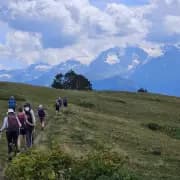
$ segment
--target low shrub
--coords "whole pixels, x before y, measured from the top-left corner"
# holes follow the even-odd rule
[[[148,128],[154,131],[161,130],[161,126],[155,123],[148,123],[147,126]]]
[[[73,159],[68,155],[57,149],[51,151],[45,152],[34,150],[28,152],[24,154],[18,155],[8,166],[5,171],[5,175],[7,180],[17,179],[20,180],[36,180],[40,179],[45,180],[62,180],[60,179],[67,180],[107,180],[137,180],[136,176],[131,173],[123,167],[124,163],[124,159],[117,156],[117,154],[104,152],[100,153],[95,153],[87,156],[80,159]]]

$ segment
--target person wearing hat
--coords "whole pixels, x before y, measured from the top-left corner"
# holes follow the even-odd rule
[[[15,156],[18,151],[18,148],[17,143],[19,134],[19,130],[21,126],[21,124],[13,109],[8,109],[7,116],[4,117],[3,124],[0,130],[1,133],[4,130],[6,130],[6,135],[8,147],[8,151],[9,159],[10,160],[12,159],[11,154],[13,151],[13,145],[15,149]]]

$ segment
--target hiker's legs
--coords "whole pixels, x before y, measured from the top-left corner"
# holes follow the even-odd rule
[[[40,118],[41,126],[42,131],[43,130],[45,126],[45,118],[43,117]]]
[[[56,105],[56,116],[58,114],[60,110],[60,106]]]
[[[23,146],[25,146],[22,148],[26,149],[26,143],[27,145],[26,140],[26,135],[22,135],[23,142]]]
[[[10,155],[12,151],[12,146],[13,142],[12,133],[11,131],[7,131],[6,134],[7,141],[8,147],[8,154]]]
[[[13,142],[15,146],[15,153],[17,153],[18,149],[18,138],[19,134],[18,131],[14,131],[13,130],[12,135]]]
[[[31,146],[30,137],[31,139],[30,135],[31,137],[30,130],[27,130],[26,135],[26,143],[28,148]]]
[[[32,131],[34,130],[30,129],[27,129],[26,134],[26,140],[27,146],[28,148],[32,147],[32,137],[33,139],[32,135]]]
[[[20,134],[18,140],[18,146],[19,150],[23,147],[27,146],[26,145],[26,130],[25,129],[21,129],[20,132]]]
[[[42,127],[44,130],[45,124],[45,120],[43,120],[42,123]]]
[[[21,146],[24,146],[24,137],[21,133],[18,138],[18,148],[19,150],[23,147]]]

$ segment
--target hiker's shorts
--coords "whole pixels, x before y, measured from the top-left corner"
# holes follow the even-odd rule
[[[21,128],[20,131],[20,135],[26,135],[26,130],[23,128]]]
[[[45,121],[45,117],[39,117],[39,119],[41,123]]]

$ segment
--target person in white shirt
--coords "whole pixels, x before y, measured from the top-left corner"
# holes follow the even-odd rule
[[[13,144],[15,147],[15,154],[18,152],[18,148],[17,143],[19,134],[19,130],[21,126],[21,124],[13,109],[8,109],[7,116],[4,117],[3,124],[0,130],[1,133],[4,130],[6,130],[6,134],[8,145],[8,150],[9,160],[13,159],[11,158],[11,154],[13,150]]]

